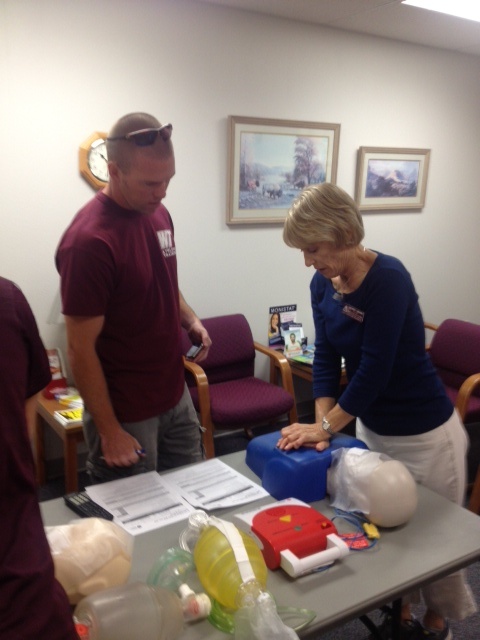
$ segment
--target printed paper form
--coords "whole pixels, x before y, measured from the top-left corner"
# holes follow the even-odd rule
[[[182,497],[163,481],[162,477],[154,471],[100,484],[86,487],[87,492],[91,499],[105,508],[114,516],[114,522],[120,525],[132,535],[137,535],[187,518],[194,509]]]
[[[264,489],[218,459],[212,459],[195,465],[183,468],[160,475],[155,471],[105,483],[86,487],[86,491],[92,500],[106,509],[114,516],[114,521],[134,536],[187,518],[195,508],[201,508],[208,512],[215,509],[236,506],[254,501],[269,495]]]
[[[189,503],[194,506],[208,511],[220,508],[230,507],[254,501],[269,495],[262,487],[253,482],[218,459],[212,459],[192,466],[165,473],[162,477]]]

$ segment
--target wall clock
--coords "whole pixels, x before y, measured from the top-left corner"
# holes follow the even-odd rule
[[[100,132],[94,132],[79,146],[79,169],[81,174],[94,189],[98,190],[104,188],[108,182],[109,178],[106,145],[107,134]]]

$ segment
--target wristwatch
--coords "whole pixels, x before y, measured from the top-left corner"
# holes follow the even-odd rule
[[[332,436],[336,433],[333,431],[331,426],[328,420],[324,417],[322,419],[322,429]]]

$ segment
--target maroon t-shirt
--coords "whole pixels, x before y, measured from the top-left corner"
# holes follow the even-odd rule
[[[66,640],[77,639],[73,624],[70,606],[63,588],[54,578],[54,567],[38,504],[33,457],[25,417],[25,401],[46,386],[51,378],[48,360],[31,310],[21,291],[9,281],[0,277],[0,534],[0,639],[5,640],[33,639]]]
[[[103,193],[99,193],[78,213],[60,241],[56,256],[57,268],[61,276],[61,289],[64,314],[74,316],[105,316],[104,326],[97,342],[97,352],[101,361],[114,411],[120,422],[142,421],[173,408],[180,400],[184,385],[184,374],[180,338],[180,319],[176,253],[172,220],[163,204],[150,216],[122,208]]]

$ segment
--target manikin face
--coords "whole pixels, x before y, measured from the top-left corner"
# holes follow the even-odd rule
[[[149,153],[137,152],[134,157],[130,168],[124,173],[116,164],[114,167],[116,180],[115,199],[119,205],[125,208],[135,210],[146,215],[152,215],[166,195],[169,184],[175,173],[175,162],[173,154],[165,158],[158,158]]]

